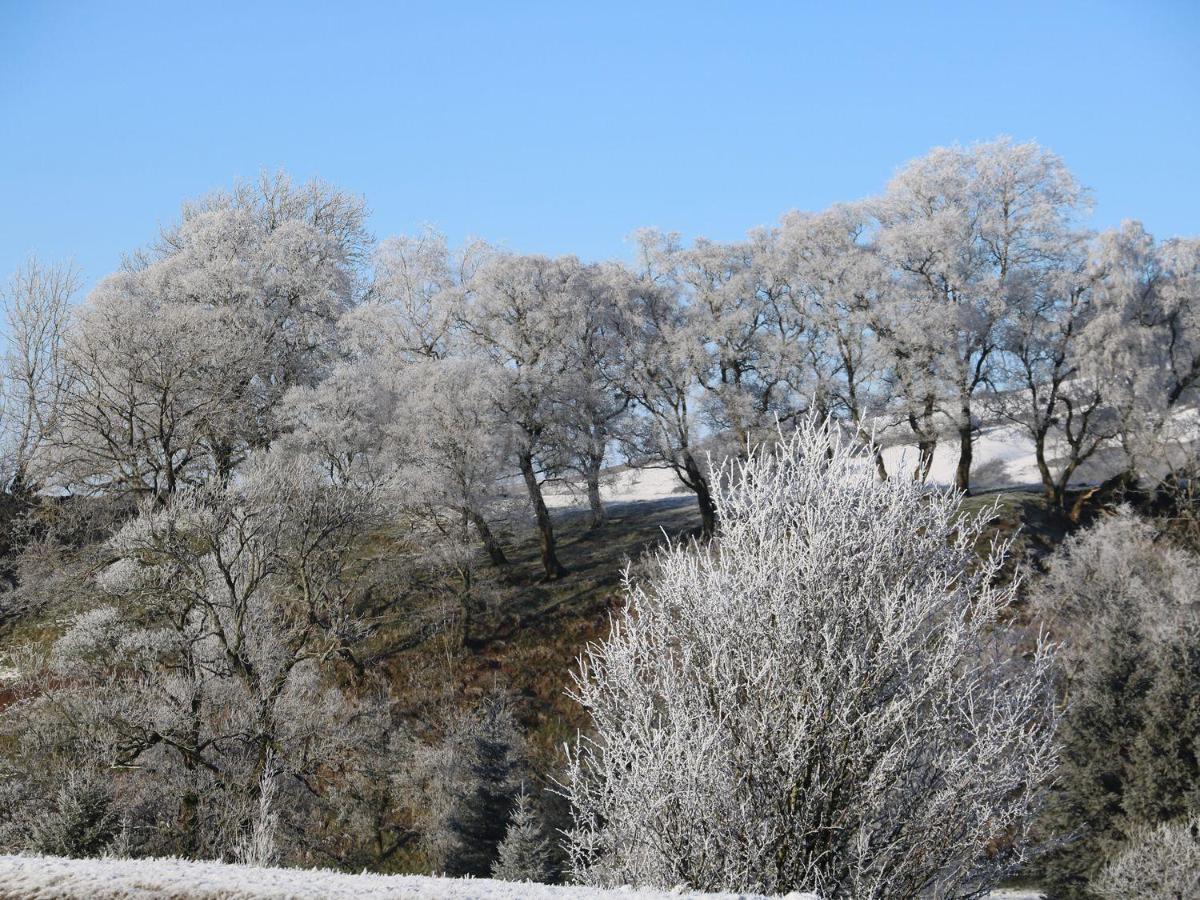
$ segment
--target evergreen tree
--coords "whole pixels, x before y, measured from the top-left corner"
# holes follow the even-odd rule
[[[1124,838],[1124,804],[1129,778],[1131,748],[1142,727],[1141,707],[1153,681],[1150,653],[1137,610],[1124,603],[1096,626],[1091,662],[1071,687],[1068,709],[1061,726],[1060,777],[1043,821],[1050,833],[1066,840],[1064,844],[1041,861],[1042,876],[1055,899],[1088,897],[1085,886]]]
[[[1200,627],[1193,624],[1171,635],[1156,654],[1156,679],[1144,702],[1143,727],[1132,747],[1130,781],[1124,803],[1125,812],[1132,819],[1149,824],[1181,819],[1200,812]]]
[[[36,853],[77,858],[98,856],[108,850],[120,833],[120,824],[108,785],[98,774],[77,770],[70,773],[56,795],[52,806],[32,823],[29,829],[28,849]]]
[[[1033,605],[1055,638],[1066,642],[1064,670],[1067,710],[1059,731],[1060,770],[1051,801],[1042,820],[1046,835],[1064,842],[1042,860],[1037,876],[1054,899],[1095,897],[1101,870],[1132,847],[1133,836],[1200,812],[1200,604],[1194,574],[1200,559],[1165,540],[1158,525],[1126,511],[1108,518],[1069,541],[1049,562],[1048,573],[1033,589]]]
[[[505,837],[509,816],[520,790],[520,736],[509,706],[500,698],[485,700],[467,743],[466,779],[447,824],[455,845],[446,862],[446,873],[453,876],[489,877],[501,843]]]
[[[530,796],[523,791],[518,796],[511,815],[504,838],[498,849],[498,857],[492,871],[493,877],[501,880],[546,883],[551,879],[552,867],[550,842],[545,838],[539,817]]]

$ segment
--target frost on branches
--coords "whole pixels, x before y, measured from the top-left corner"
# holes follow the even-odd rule
[[[575,819],[567,838],[574,876],[587,883],[762,892],[813,891],[823,897],[977,896],[1028,852],[1028,822],[1055,762],[1052,740],[1056,718],[1048,686],[1051,650],[1041,642],[1021,659],[1002,622],[1015,595],[1015,584],[996,585],[1005,546],[980,559],[974,550],[985,521],[959,517],[960,494],[929,493],[906,478],[877,482],[871,457],[812,422],[716,474],[719,533],[714,545],[678,544],[662,551],[645,583],[627,582],[627,602],[608,639],[585,650],[573,694],[591,715],[595,732],[572,747],[564,785]]]
[[[1193,816],[1190,820],[1161,824],[1158,828],[1135,834],[1129,846],[1106,865],[1097,880],[1089,886],[1094,893],[1105,900],[1120,900],[1135,897],[1145,900],[1177,900],[1200,895],[1200,817]]]

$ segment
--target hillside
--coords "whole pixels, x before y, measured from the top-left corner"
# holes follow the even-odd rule
[[[473,591],[481,600],[465,621],[444,588],[423,588],[393,602],[388,624],[372,636],[370,658],[390,682],[394,722],[421,745],[438,746],[457,711],[469,709],[497,689],[508,695],[528,743],[532,774],[541,787],[559,770],[561,746],[586,724],[577,705],[564,694],[581,647],[607,633],[611,613],[622,601],[621,572],[666,538],[679,539],[695,533],[701,523],[693,495],[679,491],[673,474],[665,470],[613,471],[604,489],[609,521],[597,528],[590,527],[585,503],[560,486],[551,495],[560,555],[570,574],[560,581],[546,582],[540,576],[537,535],[531,523],[518,514],[499,529],[511,565],[494,569],[479,559]],[[968,510],[981,510],[998,505],[994,534],[1018,538],[1017,553],[1043,554],[1060,540],[1068,524],[1046,507],[1039,494],[1007,483],[1005,491],[981,493],[966,500]],[[419,842],[405,843],[382,870],[399,873],[429,871],[430,862]],[[52,620],[23,623],[23,636],[55,636],[59,628]],[[374,551],[385,556],[396,552],[399,546],[385,537]],[[427,896],[505,896],[488,894],[434,893]],[[415,821],[418,809],[401,814],[401,822]],[[548,807],[547,814],[556,819],[564,810]],[[10,634],[0,651],[15,645]],[[1020,453],[1006,457],[1022,466]]]

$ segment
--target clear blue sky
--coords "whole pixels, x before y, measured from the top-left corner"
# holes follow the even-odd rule
[[[1138,216],[1159,236],[1200,233],[1200,3],[1196,0],[1065,3],[633,3],[491,3],[45,2],[0,0],[0,276],[32,250],[49,259],[74,257],[90,284],[175,216],[180,201],[268,168],[283,167],[300,177],[316,174],[367,197],[379,237],[433,224],[455,240],[474,234],[528,252],[626,255],[625,235],[645,224],[728,240],[790,208],[816,208],[878,191],[896,166],[936,145],[1008,135],[1036,139],[1057,152],[1095,193],[1097,227]]]

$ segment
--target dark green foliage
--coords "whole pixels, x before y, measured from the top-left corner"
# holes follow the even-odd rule
[[[56,795],[49,809],[33,820],[29,828],[28,849],[32,852],[49,855],[71,857],[97,857],[111,847],[120,834],[120,821],[113,807],[112,797],[108,785],[101,775],[77,771],[71,773]]]
[[[1119,607],[1096,624],[1091,659],[1070,688],[1070,705],[1061,729],[1062,752],[1060,778],[1044,821],[1052,833],[1070,836],[1065,845],[1042,860],[1042,876],[1053,898],[1089,898],[1088,884],[1139,828],[1174,820],[1200,808],[1200,770],[1196,762],[1200,731],[1200,636],[1193,627],[1159,639],[1146,634],[1137,610]]]
[[[1120,828],[1129,750],[1141,727],[1140,714],[1141,702],[1150,687],[1146,642],[1137,616],[1125,614],[1108,615],[1096,627],[1091,661],[1071,687],[1068,710],[1060,727],[1061,755],[1059,781],[1043,820],[1048,832],[1067,839],[1067,844],[1042,860],[1042,876],[1057,898],[1086,897],[1085,887],[1110,852],[1125,838]]]
[[[455,876],[489,877],[498,854],[498,847],[504,839],[510,815],[520,790],[519,735],[511,711],[503,700],[491,699],[484,702],[466,743],[467,760],[465,781],[455,801],[448,823],[454,846],[446,862],[446,873]]]
[[[1054,899],[1095,897],[1094,880],[1104,865],[1127,849],[1131,836],[1200,812],[1200,767],[1197,763],[1200,716],[1200,558],[1176,540],[1160,520],[1142,518],[1123,508],[1070,538],[1047,562],[1046,573],[1033,583],[1029,598],[1037,619],[1064,646],[1060,656],[1067,709],[1059,730],[1060,772],[1041,822],[1044,837],[1060,842],[1028,875],[1040,881]]]
[[[1192,624],[1169,636],[1156,655],[1154,685],[1145,698],[1142,728],[1133,745],[1130,757],[1130,782],[1124,805],[1128,818],[1145,823],[1155,823],[1184,818],[1200,810],[1200,658],[1200,628]]]

